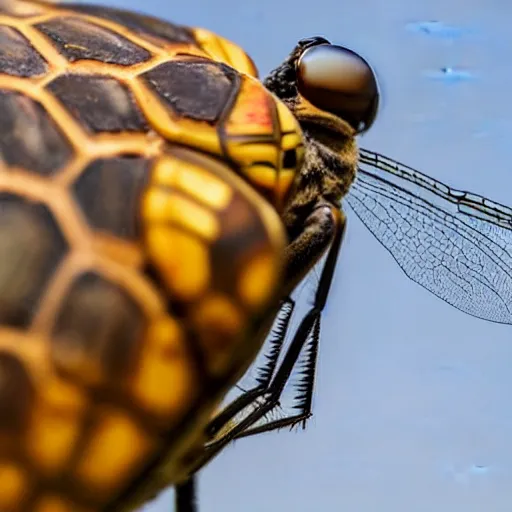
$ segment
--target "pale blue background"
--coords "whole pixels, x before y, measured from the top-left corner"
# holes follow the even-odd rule
[[[313,417],[306,431],[265,435],[239,442],[220,455],[200,476],[201,512],[326,512],[508,512],[512,511],[512,327],[487,323],[459,312],[408,280],[393,260],[349,210],[349,228],[324,322]],[[512,131],[512,28],[512,3],[502,0],[362,0],[358,1],[314,0],[237,0],[117,0],[116,4],[145,11],[174,21],[207,27],[245,46],[264,74],[281,60],[300,37],[321,35],[359,51],[373,64],[379,75],[384,99],[378,122],[360,144],[411,165],[455,187],[473,191],[512,206],[512,176],[510,138]],[[454,29],[430,35],[410,29],[409,23],[439,20]],[[171,492],[149,507],[146,512],[172,511]],[[436,79],[436,71],[443,67],[459,68],[458,80]]]

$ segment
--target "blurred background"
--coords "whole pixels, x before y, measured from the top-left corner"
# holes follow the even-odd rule
[[[201,512],[326,512],[510,512],[512,505],[512,326],[489,323],[461,313],[410,281],[349,208],[348,230],[323,324],[313,415],[305,431],[271,433],[240,441],[229,447],[201,473],[199,483]],[[300,38],[318,34],[361,53],[374,67],[380,80],[382,98],[380,116],[371,131],[360,139],[361,146],[384,154],[457,188],[478,193],[512,207],[512,177],[510,136],[512,132],[512,32],[510,28],[512,5],[500,0],[359,1],[195,0],[174,1],[166,0],[110,0],[108,4],[138,10],[180,23],[206,27],[242,45],[254,59],[263,75],[280,63]],[[173,512],[172,490],[144,509],[148,512]]]

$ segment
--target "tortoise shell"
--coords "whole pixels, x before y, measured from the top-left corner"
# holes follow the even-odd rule
[[[187,28],[131,12],[88,5],[62,5],[5,0],[0,3],[0,330],[0,510],[18,512],[127,510],[151,496],[155,490],[182,479],[194,447],[201,442],[201,429],[221,399],[255,356],[277,300],[285,238],[279,215],[293,189],[296,171],[302,159],[302,134],[291,112],[259,83],[252,60],[236,45],[205,30]]]

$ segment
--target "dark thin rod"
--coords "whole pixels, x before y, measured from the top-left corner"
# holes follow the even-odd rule
[[[196,478],[192,475],[189,479],[175,486],[175,512],[198,512],[198,506],[196,482]]]

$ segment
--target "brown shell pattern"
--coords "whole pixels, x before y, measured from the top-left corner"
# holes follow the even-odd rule
[[[290,151],[299,159],[300,137],[285,108],[275,102],[249,75],[257,75],[251,60],[237,46],[204,30],[186,28],[134,13],[84,5],[53,6],[15,0],[0,1],[0,406],[0,510],[11,512],[93,512],[133,508],[132,490],[141,501],[181,476],[183,456],[200,441],[199,428],[259,348],[253,334],[273,303],[284,241],[277,213],[262,196],[278,207],[288,196],[296,169],[282,167],[279,161]],[[277,160],[272,171],[253,166],[254,157],[244,168],[245,145],[266,143]],[[160,480],[148,486],[157,472]],[[258,104],[260,117],[251,115]]]

